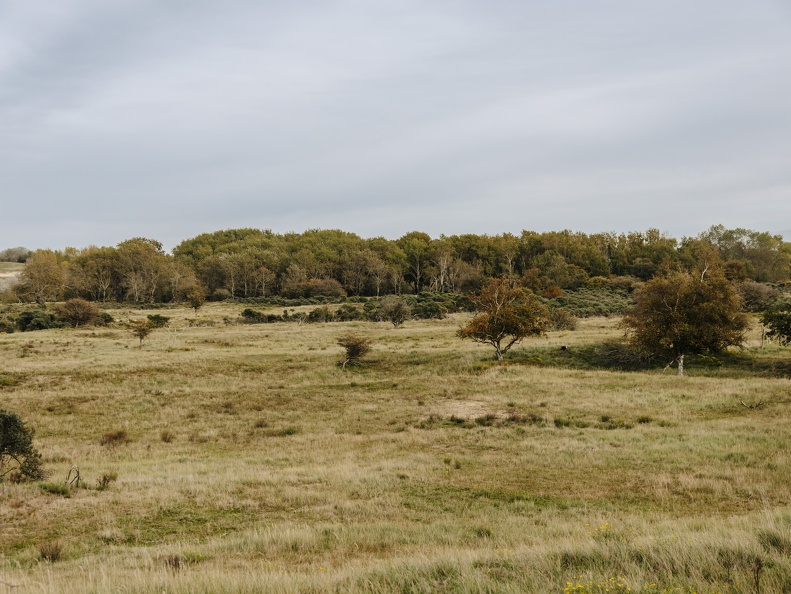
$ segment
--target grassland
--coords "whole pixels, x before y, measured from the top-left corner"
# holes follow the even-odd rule
[[[173,318],[170,329],[157,330],[137,349],[137,340],[120,327],[43,331],[0,336],[0,406],[19,413],[36,431],[36,442],[50,476],[45,484],[0,485],[0,592],[426,592],[791,592],[791,445],[789,349],[760,348],[754,335],[746,351],[720,359],[691,359],[685,379],[658,365],[634,372],[601,367],[590,346],[620,336],[616,319],[586,319],[578,330],[527,341],[510,359],[496,364],[489,349],[454,337],[461,318],[408,323],[402,328],[370,323],[236,325],[241,306],[206,305],[196,320],[188,309],[155,310]],[[342,371],[336,337],[350,329],[372,336],[375,348],[363,366]],[[85,488],[59,489],[74,465],[78,466]],[[112,309],[115,319],[143,318],[149,311]],[[97,489],[102,476],[118,478]]]

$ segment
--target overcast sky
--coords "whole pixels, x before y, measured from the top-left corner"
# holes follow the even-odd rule
[[[398,237],[413,229],[439,235],[573,229],[586,232],[644,230],[653,226],[674,236],[695,235],[714,224],[781,233],[791,241],[791,3],[787,0],[575,0],[230,0],[221,3],[204,0],[0,0],[0,248],[111,245],[138,235],[158,239],[168,248],[197,234],[226,228],[255,227],[281,232],[335,227],[364,236]]]

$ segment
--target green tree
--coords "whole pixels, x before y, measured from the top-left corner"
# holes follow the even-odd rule
[[[501,361],[504,354],[514,345],[526,337],[543,335],[551,325],[549,311],[536,296],[518,287],[511,287],[507,277],[491,279],[478,292],[470,297],[478,314],[464,326],[458,330],[457,334],[461,339],[469,338],[476,342],[491,344],[495,349],[496,358]]]
[[[24,423],[15,413],[0,409],[0,482],[7,475],[13,476],[15,480],[41,480],[44,475],[41,465],[41,457],[33,445],[33,430],[26,427]]]
[[[678,376],[684,375],[684,358],[686,354],[718,353],[730,346],[740,346],[745,341],[744,333],[748,325],[747,317],[741,311],[741,299],[732,284],[722,275],[695,275],[685,272],[672,272],[665,276],[653,278],[635,293],[636,304],[628,315],[623,318],[623,325],[630,334],[631,342],[648,353],[671,356],[678,365]]]
[[[783,346],[791,344],[791,296],[787,296],[778,300],[762,315],[761,320],[763,324],[769,328],[767,335],[777,340]]]

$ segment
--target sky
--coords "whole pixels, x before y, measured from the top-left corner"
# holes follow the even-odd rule
[[[562,230],[623,232],[656,228],[676,237],[696,235],[715,224],[779,233],[791,241],[791,4],[786,0],[664,0],[658,3],[629,0],[226,0],[59,0],[55,2],[0,0],[0,249],[20,245],[33,249],[113,245],[137,235],[160,240],[167,249],[201,233],[246,226],[282,233],[317,228],[396,238],[414,229],[438,235]]]

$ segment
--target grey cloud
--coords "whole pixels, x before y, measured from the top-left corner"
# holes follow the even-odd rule
[[[791,92],[791,13],[781,2],[757,1],[635,3],[621,0],[557,3],[502,0],[449,3],[344,1],[303,3],[269,2],[97,2],[66,0],[47,10],[16,0],[0,8],[0,164],[3,208],[0,245],[58,246],[117,242],[137,234],[156,237],[169,245],[204,231],[237,226],[260,226],[282,231],[335,226],[364,235],[396,236],[415,228],[438,234],[572,228],[588,231],[638,229],[655,226],[677,235],[696,233],[717,222],[782,232],[789,222]],[[41,211],[34,219],[26,216],[32,203]]]

